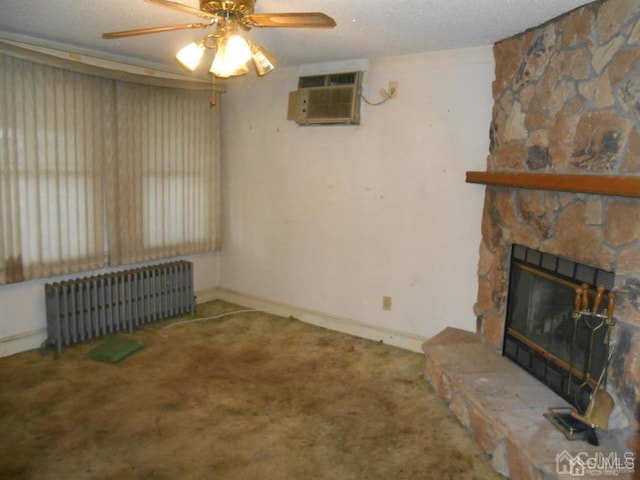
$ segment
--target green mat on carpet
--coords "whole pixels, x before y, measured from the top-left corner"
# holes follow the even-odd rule
[[[117,363],[134,353],[143,348],[144,344],[139,343],[134,340],[124,337],[118,336],[107,339],[100,345],[89,352],[87,356],[93,360],[110,363]]]

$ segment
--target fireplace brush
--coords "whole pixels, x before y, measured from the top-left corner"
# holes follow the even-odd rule
[[[616,347],[615,343],[611,345],[606,361],[594,390],[591,394],[589,403],[584,414],[581,414],[575,410],[571,411],[571,416],[577,420],[585,424],[588,428],[586,434],[586,438],[589,443],[597,446],[599,444],[596,433],[596,428],[607,432],[609,418],[614,405],[613,398],[602,385],[602,382],[608,369],[608,366]]]

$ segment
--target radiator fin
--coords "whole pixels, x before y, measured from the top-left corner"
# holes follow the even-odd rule
[[[193,284],[193,263],[186,261],[172,262],[60,282],[45,284],[45,296],[48,338],[46,344],[54,346],[60,354],[63,347],[93,339],[112,333],[122,331],[130,332],[148,323],[196,311]]]

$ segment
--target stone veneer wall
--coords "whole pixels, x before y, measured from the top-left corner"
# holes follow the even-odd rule
[[[609,0],[591,3],[540,26],[494,44],[496,78],[493,85],[494,107],[490,132],[491,144],[486,170],[495,171],[640,176],[640,0]],[[616,272],[618,299],[614,337],[618,344],[611,366],[609,387],[636,430],[640,422],[640,199],[487,186],[482,226],[482,239],[478,269],[479,289],[475,310],[480,337],[497,349],[501,349],[505,322],[510,249],[514,242]]]

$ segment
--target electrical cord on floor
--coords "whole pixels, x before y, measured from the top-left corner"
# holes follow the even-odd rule
[[[168,338],[168,335],[163,334],[164,331],[177,326],[197,322],[217,319],[236,314],[254,312],[261,312],[261,310],[251,309],[243,309],[224,313],[213,316],[191,319],[184,320],[173,323],[162,328],[158,333],[162,338]]]

